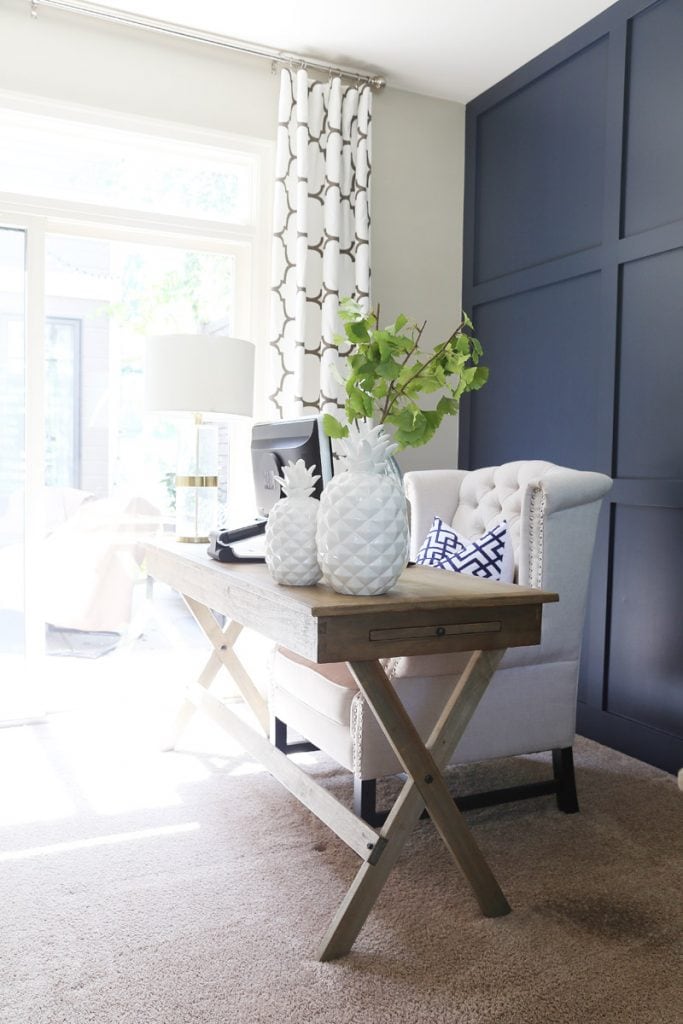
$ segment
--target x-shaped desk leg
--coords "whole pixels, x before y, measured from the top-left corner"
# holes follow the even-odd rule
[[[243,628],[239,623],[231,622],[222,630],[208,608],[186,595],[182,595],[185,602],[202,631],[211,644],[213,651],[205,666],[197,680],[198,685],[207,690],[222,667],[226,668],[236,684],[242,696],[254,713],[265,735],[269,735],[269,716],[267,704],[234,651],[234,645]],[[174,748],[183,730],[196,710],[195,702],[186,698],[177,714],[166,748],[170,750]]]
[[[509,906],[448,791],[441,769],[449,760],[503,655],[503,651],[475,652],[445,707],[426,744],[421,739],[379,662],[350,662],[349,666],[384,732],[409,776],[380,833],[387,843],[376,863],[365,862],[361,867],[325,936],[318,951],[320,960],[333,960],[349,952],[402,849],[425,806],[452,856],[470,884],[485,916],[500,916],[509,912]]]
[[[365,860],[332,922],[319,949],[319,960],[331,960],[348,953],[388,877],[409,835],[426,806],[449,851],[469,882],[485,916],[498,916],[508,913],[510,907],[450,796],[441,772],[459,741],[504,652],[475,652],[425,745],[378,661],[350,662],[350,668],[384,732],[408,774],[408,778],[379,835],[369,830],[379,855]],[[207,607],[183,594],[185,602],[214,649],[194,688],[207,691],[222,665],[227,668],[267,736],[269,723],[267,705],[232,649],[242,627],[232,622],[222,630]],[[172,746],[195,710],[195,702],[187,699],[178,713]],[[361,823],[347,811],[348,815],[357,826],[345,840],[359,852],[356,832]],[[294,785],[290,789],[320,816],[320,801],[307,802]],[[324,818],[341,836],[344,831],[335,816],[328,813]]]

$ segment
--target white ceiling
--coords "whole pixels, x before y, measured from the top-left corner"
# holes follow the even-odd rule
[[[615,0],[335,0],[228,0],[109,0],[110,7],[184,25],[337,64],[383,74],[392,87],[465,103],[611,5]]]

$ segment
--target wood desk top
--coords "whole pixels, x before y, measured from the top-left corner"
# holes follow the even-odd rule
[[[197,601],[256,630],[312,661],[368,660],[405,654],[419,654],[528,645],[539,643],[542,604],[558,600],[558,594],[417,566],[406,569],[395,587],[389,593],[374,597],[341,596],[323,584],[310,587],[285,587],[274,582],[265,564],[222,564],[208,557],[205,548],[167,540],[147,543],[147,567],[150,574]]]

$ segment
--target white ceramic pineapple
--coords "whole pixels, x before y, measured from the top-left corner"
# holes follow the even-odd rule
[[[290,461],[284,469],[282,478],[276,477],[286,495],[275,504],[269,513],[265,534],[265,560],[272,576],[280,584],[302,586],[315,584],[322,577],[317,557],[316,535],[319,501],[311,496],[319,476],[314,475],[315,467],[308,468],[302,459],[295,463]]]
[[[407,563],[409,546],[409,528],[406,501],[400,481],[389,465],[389,457],[396,448],[382,426],[372,427],[364,422],[351,426],[349,437],[340,443],[340,450],[346,464],[343,472],[338,471],[322,493],[318,523],[318,556],[324,581],[338,593],[367,596],[383,594],[393,587]]]

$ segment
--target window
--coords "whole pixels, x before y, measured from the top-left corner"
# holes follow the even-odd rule
[[[89,124],[85,132],[83,123],[14,110],[0,110],[0,131],[3,141],[3,158],[0,170],[0,191],[117,208],[248,226],[255,218],[255,155],[213,145],[187,145],[175,140]]]

